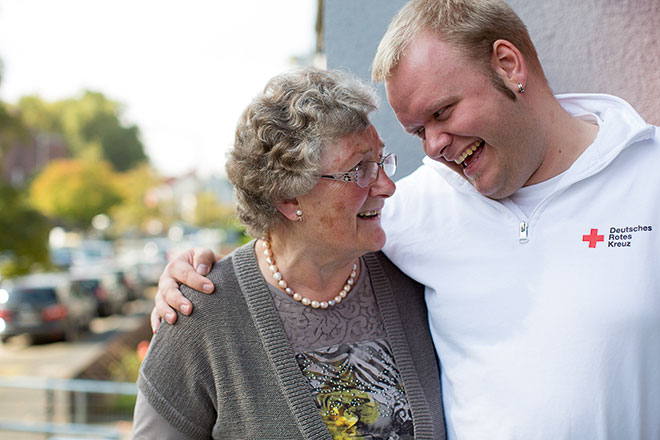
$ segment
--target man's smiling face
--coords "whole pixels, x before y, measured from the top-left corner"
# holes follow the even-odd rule
[[[482,194],[495,199],[507,197],[525,184],[543,162],[543,152],[534,140],[534,133],[525,127],[531,126],[519,102],[513,100],[495,87],[485,68],[477,62],[470,59],[459,50],[430,33],[422,33],[411,41],[398,64],[385,84],[388,100],[402,126],[408,132],[421,138],[426,156],[445,164],[462,176]]]

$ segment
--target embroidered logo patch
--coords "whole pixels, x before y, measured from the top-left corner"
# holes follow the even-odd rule
[[[640,225],[636,226],[616,227],[609,227],[609,233],[607,236],[607,247],[609,248],[632,247],[633,239],[641,232],[651,232],[653,227],[649,225],[644,226]],[[591,228],[590,234],[582,236],[582,242],[588,242],[588,248],[596,248],[598,242],[605,242],[605,234],[598,234],[598,228]]]

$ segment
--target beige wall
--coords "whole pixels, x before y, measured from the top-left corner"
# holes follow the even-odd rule
[[[550,0],[544,1],[506,0],[525,22],[536,45],[543,66],[554,93],[585,92],[599,92],[617,95],[627,100],[650,123],[660,126],[660,0]]]

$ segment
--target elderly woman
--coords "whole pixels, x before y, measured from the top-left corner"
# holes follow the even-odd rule
[[[154,338],[140,372],[133,433],[135,439],[440,439],[445,437],[438,367],[429,333],[421,286],[404,276],[379,251],[386,239],[380,224],[380,209],[396,188],[390,178],[396,167],[396,156],[387,152],[368,116],[376,108],[374,91],[343,72],[303,69],[274,77],[242,115],[226,168],[236,193],[238,216],[252,236],[259,237],[215,264],[208,276],[219,295],[202,295],[184,285],[181,290],[195,307],[191,316],[180,316],[177,325],[163,324]]]

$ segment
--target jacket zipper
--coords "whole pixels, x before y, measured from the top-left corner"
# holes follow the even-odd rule
[[[523,244],[528,242],[528,223],[524,220],[520,222],[519,235],[519,243]]]

